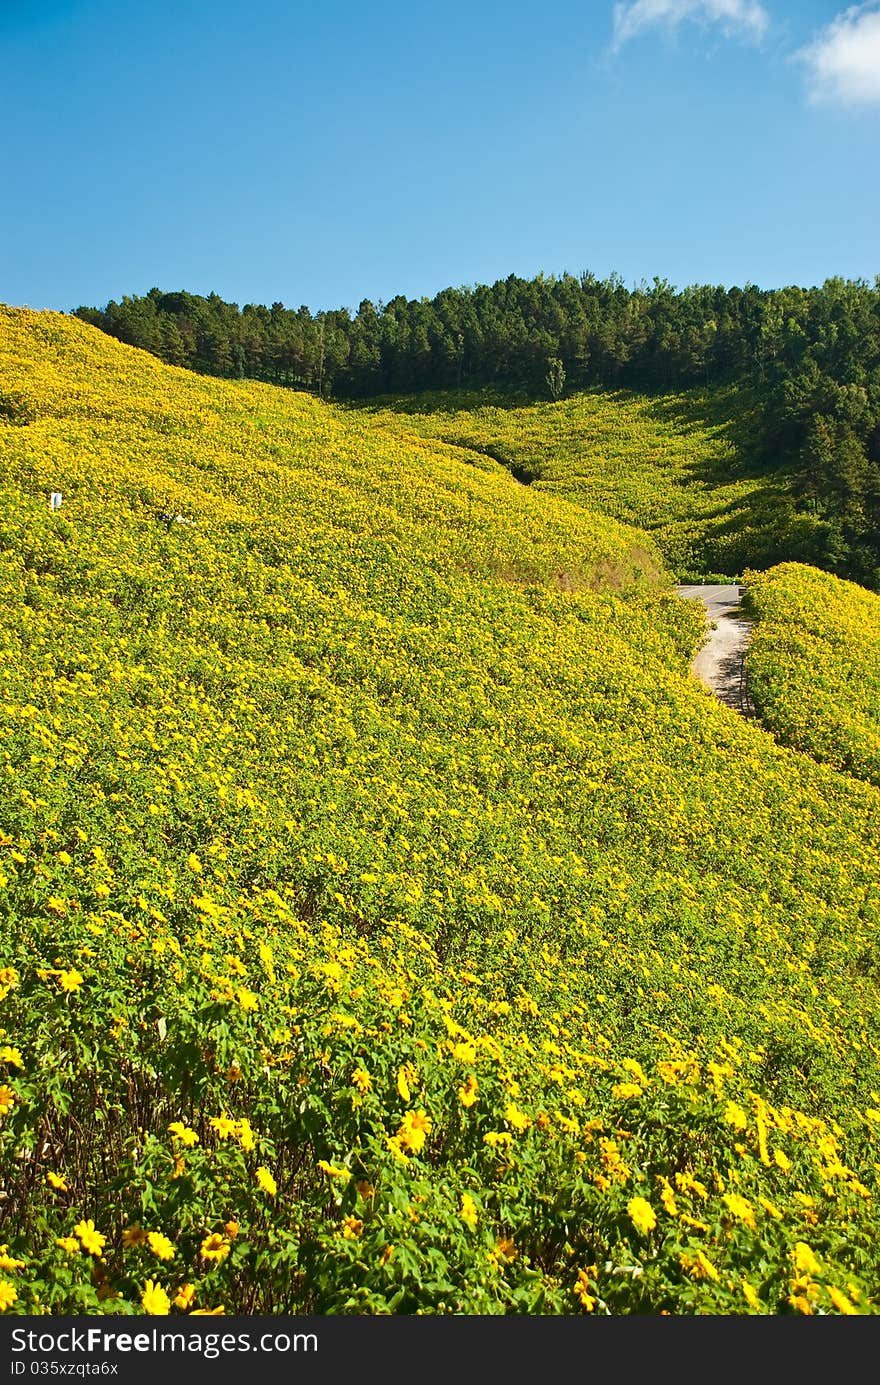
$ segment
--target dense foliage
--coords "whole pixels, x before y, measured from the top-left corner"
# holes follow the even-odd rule
[[[749,685],[763,721],[780,740],[832,765],[880,786],[880,598],[857,586],[799,564],[785,564],[766,573],[749,574],[748,601],[757,622],[748,656]]]
[[[66,317],[0,310],[0,379],[9,407],[0,434],[0,1168],[0,1308],[17,1312],[864,1313],[880,1308],[878,1177],[880,1018],[877,1013],[880,792],[794,753],[717,703],[686,671],[700,633],[694,609],[669,594],[648,537],[514,482],[497,464],[266,385],[208,380],[169,368]]]
[[[76,311],[117,338],[152,351],[166,361],[219,375],[252,377],[348,397],[487,385],[513,387],[544,398],[596,386],[666,392],[730,381],[746,381],[763,404],[746,446],[747,460],[784,468],[794,503],[816,522],[816,542],[809,561],[875,587],[880,581],[880,284],[829,279],[821,288],[767,290],[695,286],[677,292],[663,279],[628,291],[620,279],[565,275],[527,281],[512,275],[494,285],[445,290],[431,299],[408,300],[399,296],[378,307],[365,299],[354,315],[345,309],[318,313],[248,304],[242,309],[219,298],[158,291]],[[776,560],[787,557],[785,516]],[[749,557],[752,566],[764,566],[763,551]]]

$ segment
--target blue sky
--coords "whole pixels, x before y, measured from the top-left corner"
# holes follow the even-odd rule
[[[0,7],[0,301],[63,309],[159,287],[217,293],[234,301],[327,307],[432,294],[445,286],[490,282],[509,273],[618,272],[629,284],[658,275],[675,283],[819,283],[832,274],[873,279],[880,265],[880,3],[851,6],[817,0],[546,0],[324,1],[317,5],[288,0],[2,0]]]

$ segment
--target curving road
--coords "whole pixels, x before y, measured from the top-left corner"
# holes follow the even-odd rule
[[[743,589],[736,585],[684,585],[677,588],[677,594],[684,599],[702,600],[713,628],[692,664],[692,671],[724,704],[747,716],[754,716],[754,709],[749,698],[744,669],[744,657],[751,636],[752,622],[743,617],[741,603]]]

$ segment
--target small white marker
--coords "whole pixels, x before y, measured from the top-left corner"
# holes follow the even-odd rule
[[[62,493],[58,492],[51,492],[49,498],[49,509],[53,512],[59,510],[62,504]]]

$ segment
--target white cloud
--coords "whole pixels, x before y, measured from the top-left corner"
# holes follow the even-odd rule
[[[837,16],[817,37],[811,44],[794,55],[806,64],[809,70],[810,97],[813,101],[849,105],[880,103],[880,13],[875,4],[852,6]]]
[[[658,26],[674,29],[685,20],[719,24],[726,36],[739,36],[759,40],[763,38],[769,23],[769,13],[758,0],[626,0],[613,6],[613,50],[618,51],[622,45],[649,27]]]

